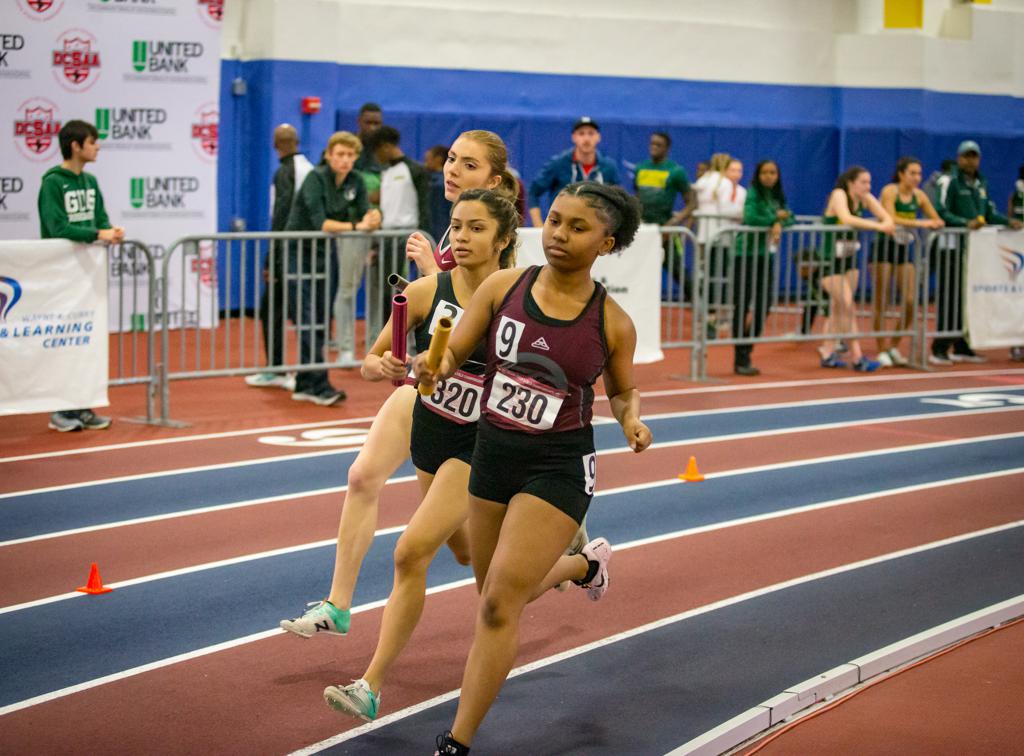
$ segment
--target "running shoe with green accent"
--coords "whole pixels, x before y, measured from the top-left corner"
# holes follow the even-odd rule
[[[337,608],[327,600],[316,602],[310,602],[305,613],[300,617],[290,620],[282,620],[279,625],[282,629],[305,638],[309,638],[320,633],[346,636],[350,626],[351,619],[349,610]]]
[[[373,722],[378,714],[381,696],[373,693],[368,683],[362,678],[345,687],[329,686],[324,691],[324,699],[333,709],[368,722]]]

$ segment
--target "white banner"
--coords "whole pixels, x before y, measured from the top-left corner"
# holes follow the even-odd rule
[[[655,362],[664,358],[660,345],[660,284],[662,251],[660,234],[656,225],[642,225],[630,246],[622,251],[598,258],[592,269],[592,277],[601,283],[632,319],[637,331],[637,343],[634,362],[640,364]],[[543,265],[545,260],[541,243],[541,228],[522,228],[518,233],[520,244],[517,257],[519,266]]]
[[[978,349],[1024,345],[1024,231],[1009,232],[996,229],[985,229],[970,233],[967,269],[966,302],[966,321],[971,347]]]
[[[107,405],[108,362],[106,249],[101,245],[83,245],[64,240],[0,242],[0,414],[11,414],[94,408]]]
[[[137,300],[137,283],[160,271],[165,246],[184,235],[216,231],[216,166],[219,132],[220,29],[223,0],[6,0],[0,27],[0,115],[7,135],[0,137],[0,239],[38,239],[39,227],[36,201],[43,172],[62,161],[56,133],[68,120],[81,119],[96,125],[100,136],[99,158],[85,169],[97,177],[112,224],[125,227],[128,238],[143,241],[154,254],[156,271],[147,271],[143,257],[110,261],[111,303],[141,301],[140,313],[146,313],[145,298]],[[171,266],[171,309],[181,313],[181,291],[200,291],[202,302],[188,302],[177,320],[215,325],[208,313],[216,311],[216,287],[207,287],[202,263],[198,260]],[[141,327],[137,312],[119,308],[110,312],[110,326],[114,331]],[[126,281],[123,301],[118,291],[125,269],[138,272],[140,279]],[[184,271],[186,278],[184,290],[178,276]]]

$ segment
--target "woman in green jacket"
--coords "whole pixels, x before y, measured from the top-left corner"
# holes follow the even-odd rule
[[[772,160],[762,160],[757,166],[745,201],[742,222],[744,226],[764,227],[764,231],[741,234],[737,244],[733,268],[733,333],[735,338],[756,338],[761,335],[768,312],[774,267],[774,258],[781,236],[781,229],[794,223],[793,213],[787,208],[778,165]],[[756,376],[760,371],[751,364],[752,343],[737,343],[734,348],[734,372],[739,375]]]

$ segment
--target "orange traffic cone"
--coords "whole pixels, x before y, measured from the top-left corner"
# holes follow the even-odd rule
[[[704,476],[699,472],[696,461],[695,456],[691,456],[684,473],[679,475],[679,479],[688,482],[699,482],[705,480]]]
[[[111,592],[113,589],[103,585],[97,564],[92,562],[88,579],[86,586],[78,587],[75,591],[91,594],[99,594]]]

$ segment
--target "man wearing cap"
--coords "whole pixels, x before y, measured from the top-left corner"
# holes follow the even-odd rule
[[[979,172],[981,153],[979,145],[973,139],[960,142],[957,152],[957,163],[940,197],[937,209],[947,227],[964,227],[974,230],[988,224],[1007,225],[1020,229],[1021,221],[1009,219],[998,211],[988,195],[987,181]],[[963,253],[966,248],[965,237],[961,237],[958,244],[945,252],[946,257],[938,261],[937,319],[939,331],[957,331],[962,329],[962,287]],[[984,362],[985,358],[973,351],[964,338],[939,337],[934,340],[929,360],[930,364],[947,365],[956,362]]]
[[[533,226],[540,227],[543,223],[540,208],[540,197],[548,192],[552,200],[566,186],[575,182],[587,180],[608,184],[619,184],[617,167],[614,161],[599,154],[597,150],[601,137],[599,124],[587,115],[576,120],[572,132],[573,148],[555,156],[546,164],[536,179],[530,184],[528,194],[529,213]]]

